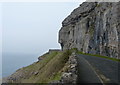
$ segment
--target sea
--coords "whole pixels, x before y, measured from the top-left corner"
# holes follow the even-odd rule
[[[40,55],[34,54],[25,54],[11,53],[3,53],[2,56],[2,78],[5,77],[6,77],[12,74],[17,70],[23,67],[25,67],[37,61],[39,56]]]

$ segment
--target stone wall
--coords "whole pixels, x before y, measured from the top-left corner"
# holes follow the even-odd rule
[[[64,71],[63,72],[61,78],[59,81],[55,81],[51,82],[51,85],[54,83],[61,84],[73,84],[71,85],[75,84],[76,85],[78,76],[77,75],[77,60],[76,55],[77,54],[73,53],[72,54],[69,58],[68,62],[66,64],[63,68],[64,70],[64,68],[68,70]]]

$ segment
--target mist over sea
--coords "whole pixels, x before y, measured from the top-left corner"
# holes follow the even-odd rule
[[[0,30],[2,37],[0,37],[0,52],[4,52],[6,53],[2,53],[2,71],[2,75],[1,73],[0,76],[1,76],[5,77],[10,75],[20,68],[27,66],[37,61],[39,54],[43,54],[45,52],[50,48],[60,48],[60,44],[58,44],[58,34],[60,29],[62,25],[61,23],[66,16],[68,16],[74,8],[78,7],[81,2],[74,2],[76,3],[71,2],[59,3],[60,2],[42,3],[20,3],[16,3],[12,2],[14,3],[4,3],[0,4],[1,8],[5,11],[2,11],[2,17],[0,17],[0,20],[2,20],[2,24]],[[1,28],[3,27],[4,29]],[[22,54],[25,53],[27,54]]]
[[[37,62],[38,55],[34,54],[25,54],[11,53],[3,53],[2,56],[2,77],[6,77],[10,75],[20,68],[27,66],[35,62],[36,60]]]

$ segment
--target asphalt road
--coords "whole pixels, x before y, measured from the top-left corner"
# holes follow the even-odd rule
[[[120,77],[119,75],[120,69],[118,69],[118,65],[119,63],[115,61],[110,60],[103,58],[92,56],[91,56],[80,54],[81,55],[77,55],[78,65],[78,83],[98,83],[102,85],[102,83],[110,83],[119,85],[119,77]]]

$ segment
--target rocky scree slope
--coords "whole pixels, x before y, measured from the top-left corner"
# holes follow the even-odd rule
[[[68,49],[74,48],[78,48],[78,50],[85,53],[98,54],[105,56],[111,57],[118,58],[120,59],[119,55],[120,49],[120,2],[99,2],[101,3],[95,2],[85,2],[82,4],[71,13],[62,23],[62,27],[59,32],[59,43],[60,43],[63,50]]]

